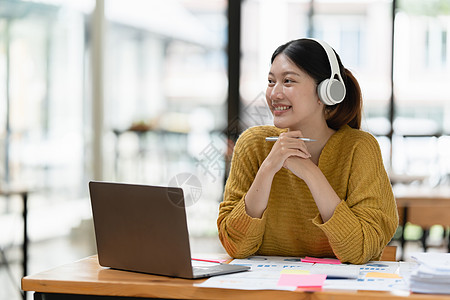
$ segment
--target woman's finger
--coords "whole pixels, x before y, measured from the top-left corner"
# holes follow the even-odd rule
[[[305,142],[296,138],[291,138],[283,136],[277,142],[282,148],[291,149],[296,149],[310,156],[310,154],[306,145]]]

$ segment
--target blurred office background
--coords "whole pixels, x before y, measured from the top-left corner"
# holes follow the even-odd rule
[[[277,46],[289,40],[308,36],[326,40],[336,49],[346,67],[353,71],[360,83],[364,94],[364,129],[374,134],[380,142],[386,168],[396,189],[421,188],[444,189],[450,185],[450,54],[450,0],[241,0],[167,0],[163,1],[129,0],[0,0],[0,191],[17,188],[28,190],[29,274],[96,253],[87,185],[91,179],[162,185],[186,182],[188,190],[196,188],[187,209],[193,252],[222,252],[217,238],[216,219],[234,136],[244,127],[272,123],[264,98],[271,54]],[[22,200],[19,195],[0,196],[0,248],[10,263],[6,265],[0,257],[0,299],[19,299],[19,281],[21,276]],[[435,226],[428,236],[446,249],[445,227]],[[407,239],[418,240],[424,232],[411,224]]]

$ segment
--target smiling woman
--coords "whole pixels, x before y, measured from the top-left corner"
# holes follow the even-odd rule
[[[274,116],[274,125],[280,128],[289,128],[292,130],[300,129],[304,123],[312,119],[319,121],[323,118],[322,107],[318,98],[316,90],[317,85],[312,77],[295,65],[287,55],[281,54],[276,57],[272,63],[271,69],[269,73],[268,86],[266,92],[266,97],[269,106]]]
[[[218,218],[219,236],[225,249],[232,257],[244,257],[255,254],[262,255],[337,257],[343,262],[358,263],[379,259],[384,248],[393,236],[398,223],[397,209],[388,177],[384,168],[379,146],[374,136],[360,130],[362,102],[359,84],[349,71],[345,69],[333,49],[324,42],[310,39],[299,39],[287,43],[277,48],[272,56],[266,95],[267,102],[274,116],[274,126],[259,126],[250,128],[241,135],[234,150],[231,168]],[[280,136],[275,143],[265,142],[267,136]],[[306,136],[315,140],[306,144],[301,138]]]

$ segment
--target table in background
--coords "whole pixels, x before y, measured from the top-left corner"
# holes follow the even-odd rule
[[[450,226],[450,190],[446,189],[431,189],[416,187],[412,187],[403,191],[396,192],[396,201],[400,219],[399,223],[403,226],[401,239],[402,249],[404,249],[405,240],[404,237],[404,229],[407,222],[420,226],[427,232],[432,225],[440,225],[446,227]],[[426,252],[426,234],[423,234],[422,243]],[[449,239],[448,250],[450,253],[450,241]]]
[[[148,298],[185,299],[227,299],[264,299],[310,299],[325,300],[329,299],[340,300],[365,299],[394,300],[407,298],[412,299],[450,300],[450,295],[415,294],[403,291],[393,292],[328,290],[324,291],[296,291],[264,290],[245,290],[206,288],[194,286],[206,279],[191,280],[116,270],[99,266],[97,256],[92,256],[75,262],[57,267],[53,269],[22,278],[22,289],[29,291],[35,291],[35,300],[93,299],[92,300],[109,298],[122,299]]]
[[[23,208],[22,207],[23,230],[22,256],[22,266],[23,276],[26,276],[28,272],[27,267],[28,269],[28,233],[27,229],[28,225],[28,198],[29,190],[22,188],[2,188],[0,191],[0,196],[4,197],[17,196],[15,195],[21,196]],[[7,258],[3,250],[4,249],[0,249],[4,262],[9,269],[9,263]],[[26,298],[25,292],[23,297]]]

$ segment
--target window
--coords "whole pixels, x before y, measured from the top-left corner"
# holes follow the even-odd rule
[[[221,133],[226,127],[226,89],[227,85],[225,44],[226,30],[226,0],[209,1],[174,0],[166,1],[112,1],[105,1],[104,66],[104,122],[102,131],[104,179],[160,185],[167,185],[180,174],[195,174],[202,184],[202,194],[196,211],[210,218],[198,218],[193,233],[214,230],[217,206],[222,194],[226,143]],[[2,141],[0,153],[2,157],[1,176],[11,183],[20,182],[36,189],[32,196],[38,210],[76,202],[76,209],[62,209],[70,214],[58,228],[45,229],[47,235],[60,234],[90,214],[87,189],[87,183],[92,177],[92,105],[90,48],[92,44],[91,15],[95,5],[95,0],[75,1],[43,1],[3,1],[0,22],[0,87],[2,91],[0,97]]]
[[[182,185],[187,198],[195,188],[195,208],[190,210],[192,235],[204,235],[215,231],[216,211],[222,196],[225,171],[224,157],[227,145],[222,132],[226,127],[227,72],[226,67],[226,1],[131,1],[105,1],[105,14],[107,23],[105,37],[105,117],[104,172],[106,180],[159,185]]]
[[[449,133],[449,120],[450,97],[447,91],[446,84],[450,79],[450,66],[447,59],[448,55],[447,39],[450,20],[447,10],[440,6],[439,2],[416,1],[412,4],[401,1],[396,18],[396,24],[394,68],[395,98],[396,104],[394,126],[393,152],[394,172],[415,176],[424,176],[429,184],[436,185],[447,180],[449,169],[447,168],[449,156],[443,153],[449,153],[447,137],[442,136]]]

